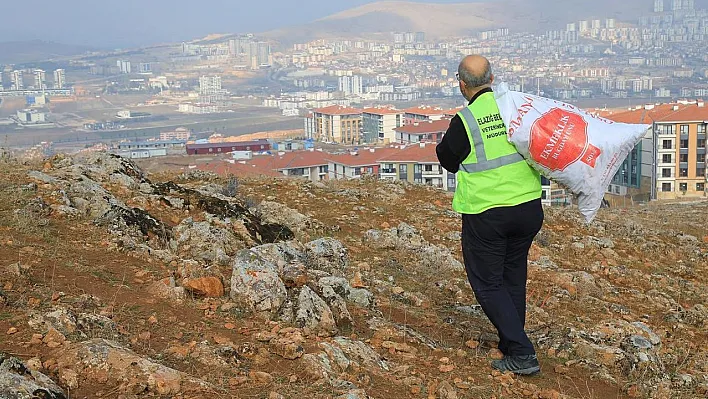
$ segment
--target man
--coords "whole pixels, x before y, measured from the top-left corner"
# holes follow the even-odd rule
[[[470,103],[451,120],[449,128],[436,149],[440,164],[451,173],[457,173],[457,185],[452,208],[462,215],[462,251],[467,275],[478,302],[499,333],[499,348],[505,358],[491,362],[493,368],[522,375],[539,373],[540,367],[532,344],[524,331],[526,306],[527,257],[532,241],[542,226],[544,217],[541,201],[540,174],[528,165],[507,138],[506,130],[491,88],[494,79],[489,61],[485,57],[475,55],[464,58],[459,67],[457,76],[461,93]]]

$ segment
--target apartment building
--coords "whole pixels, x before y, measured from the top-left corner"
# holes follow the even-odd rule
[[[410,108],[404,110],[404,125],[412,124],[416,122],[427,121],[436,121],[442,119],[450,114],[451,110],[444,109],[439,107],[423,106],[418,107]]]
[[[367,108],[362,111],[362,118],[363,140],[366,143],[379,143],[388,144],[396,141],[396,129],[403,126],[404,112],[395,108],[379,107]]]
[[[417,121],[395,129],[395,142],[403,144],[413,144],[423,142],[439,143],[450,125],[450,120],[445,118],[438,120]]]
[[[316,109],[312,114],[312,121],[314,129],[312,137],[318,141],[338,143],[341,144],[360,144],[362,137],[362,111],[358,109],[339,106],[332,106],[324,108]]]
[[[346,154],[341,154],[333,155],[328,158],[328,163],[329,179],[356,179],[366,175],[379,176],[380,168],[379,160],[400,151],[398,148],[390,147],[385,147],[381,148],[369,148]]]
[[[649,105],[605,116],[610,119],[618,122],[652,124],[651,130],[629,157],[629,168],[620,169],[620,173],[624,172],[628,177],[617,178],[612,182],[622,187],[633,189],[640,188],[643,193],[648,193],[651,199],[669,200],[706,197],[706,133],[708,122],[708,109],[702,101],[687,102],[682,101],[677,103],[653,105]],[[648,187],[642,185],[642,180],[649,182]],[[652,167],[646,167],[650,162]]]
[[[254,157],[251,161],[245,163],[252,165],[255,170],[274,171],[285,176],[303,178],[314,182],[328,179],[328,158],[330,154],[315,150],[303,150],[305,151],[280,152],[271,156]]]
[[[439,164],[435,149],[436,143],[417,143],[419,144],[410,145],[390,155],[383,157],[378,161],[380,165],[379,174],[381,179],[405,181],[412,183],[423,184],[428,185],[449,191],[454,191],[456,186],[456,181],[455,174],[449,173]]]

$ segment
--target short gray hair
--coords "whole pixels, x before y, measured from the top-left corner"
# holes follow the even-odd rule
[[[491,82],[492,70],[489,62],[487,62],[484,71],[481,75],[477,75],[472,73],[464,68],[461,63],[458,70],[459,79],[465,83],[469,87],[478,87],[492,83]]]

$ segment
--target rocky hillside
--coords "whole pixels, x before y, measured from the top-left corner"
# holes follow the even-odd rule
[[[80,158],[56,157],[39,165],[0,162],[0,397],[5,398],[436,398],[695,398],[708,396],[707,310],[708,252],[708,203],[650,206],[632,209],[603,209],[594,224],[584,227],[576,209],[548,209],[545,225],[532,249],[529,269],[528,330],[538,348],[543,370],[540,376],[523,379],[491,371],[489,360],[499,356],[492,327],[476,303],[460,263],[459,218],[450,208],[450,197],[434,189],[368,180],[319,183],[270,178],[223,178],[205,173],[147,175],[132,162],[106,154]]]

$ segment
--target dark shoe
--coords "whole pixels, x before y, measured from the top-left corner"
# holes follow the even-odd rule
[[[540,366],[538,361],[536,355],[526,355],[524,356],[506,356],[500,360],[494,360],[491,364],[493,368],[502,372],[506,372],[508,371],[520,375],[533,375],[540,372]]]

